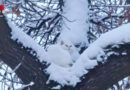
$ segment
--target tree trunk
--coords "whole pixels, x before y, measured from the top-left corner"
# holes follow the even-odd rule
[[[18,70],[17,69],[16,73],[21,80],[26,84],[29,84],[32,80],[35,83],[33,87],[32,86],[31,90],[43,90],[44,87],[44,90],[49,90],[46,84],[47,77],[48,76],[43,73],[43,69],[46,68],[38,62],[37,63],[36,58],[28,53],[25,48],[22,49],[20,44],[18,44],[14,41],[10,39],[11,35],[11,30],[6,22],[4,18],[0,18],[0,60],[2,60],[9,66],[13,69],[14,68],[20,63],[22,62],[22,64]]]
[[[36,61],[36,58],[28,53],[26,49],[25,48],[21,48],[21,45],[10,39],[11,35],[10,36],[11,30],[6,22],[6,21],[4,18],[0,17],[0,60],[4,61],[5,63],[13,69],[14,68],[21,62],[22,62],[22,64],[18,70],[17,69],[16,73],[21,80],[26,84],[30,83],[32,80],[35,84],[29,88],[31,88],[31,90],[50,90],[50,86],[52,86],[46,85],[46,83],[48,76],[42,71],[47,67],[44,65],[40,64],[40,62]],[[119,52],[126,51],[127,51],[127,55],[123,56],[122,55],[116,56],[114,56],[114,55],[108,58],[108,62],[102,65],[102,64],[89,71],[89,73],[83,76],[85,77],[75,88],[71,87],[64,87],[60,90],[105,90],[110,87],[117,82],[125,77],[130,75],[130,45],[128,44],[124,44],[126,45],[122,45],[121,48],[117,49],[112,49]]]

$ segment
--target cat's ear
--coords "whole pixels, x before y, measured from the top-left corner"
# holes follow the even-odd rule
[[[63,45],[64,43],[65,42],[61,40],[60,45]]]

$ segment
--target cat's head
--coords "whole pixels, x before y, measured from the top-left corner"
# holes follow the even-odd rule
[[[60,46],[65,50],[69,51],[70,52],[73,50],[74,46],[71,41],[65,41],[61,40],[60,42]]]

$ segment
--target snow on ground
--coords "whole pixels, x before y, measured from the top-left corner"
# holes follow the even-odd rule
[[[65,68],[58,66],[54,64],[52,64],[46,69],[46,73],[48,73],[50,75],[48,80],[47,82],[48,84],[50,80],[53,80],[59,83],[63,86],[66,85],[70,85],[75,86],[79,81],[80,83],[80,77],[88,73],[87,69],[91,69],[95,67],[95,66],[99,64],[97,64],[97,60],[92,60],[92,58],[97,57],[99,56],[97,55],[101,55],[105,54],[103,50],[103,48],[107,47],[109,45],[115,45],[125,43],[129,43],[130,41],[130,23],[120,26],[120,27],[108,32],[104,34],[98,39],[93,43],[81,54],[79,58],[71,68]],[[17,43],[18,42],[22,43],[24,47],[29,47],[36,51],[37,53],[38,58],[42,61],[47,57],[45,50],[35,42],[32,38],[27,35],[13,24],[9,21],[8,22],[8,23],[12,30],[11,35],[12,33],[12,39],[15,40],[17,39]]]

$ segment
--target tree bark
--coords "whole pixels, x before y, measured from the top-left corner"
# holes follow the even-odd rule
[[[111,50],[119,53],[119,55],[118,56],[114,55],[113,55],[109,57],[107,62],[105,64],[101,64],[97,66],[93,69],[89,71],[89,73],[83,76],[84,78],[75,88],[69,87],[65,87],[61,90],[69,90],[68,88],[72,88],[70,90],[105,90],[111,87],[112,87],[112,85],[117,83],[119,81],[128,76],[130,76],[130,44],[123,44],[125,45],[121,45],[120,48],[115,48]],[[127,55],[122,55],[122,52],[125,52],[123,51],[127,52]]]
[[[46,67],[40,64],[40,63],[36,61],[36,58],[27,52],[25,48],[21,48],[21,45],[16,43],[16,42],[10,39],[11,37],[11,30],[6,22],[7,21],[3,18],[0,18],[0,60],[2,60],[9,66],[13,69],[20,63],[22,63],[22,65],[18,68],[20,69],[16,70],[16,73],[21,80],[26,84],[30,84],[28,83],[32,82],[36,83],[31,87],[30,86],[31,90],[49,90],[49,89],[46,84],[47,77],[48,76],[43,73],[43,69]]]
[[[46,82],[48,77],[43,71],[46,67],[47,66],[40,63],[41,62],[36,61],[36,57],[35,57],[28,53],[26,49],[20,47],[23,46],[10,39],[11,35],[11,30],[6,22],[6,21],[4,18],[0,17],[0,60],[4,61],[5,63],[13,69],[14,68],[21,62],[22,62],[22,64],[18,70],[17,69],[16,73],[21,80],[26,84],[30,83],[32,80],[35,84],[29,88],[31,88],[31,90],[50,90],[50,87],[54,85],[46,85]],[[114,56],[114,55],[109,57],[107,62],[98,66],[91,70],[89,70],[89,73],[83,76],[85,78],[81,81],[83,82],[78,83],[76,87],[75,88],[66,86],[60,89],[63,90],[105,90],[110,87],[117,82],[125,77],[130,75],[130,45],[128,44],[124,44],[126,45],[121,45],[121,48],[117,49],[112,49],[120,53],[124,51],[127,51],[127,55],[123,56],[124,55]]]

